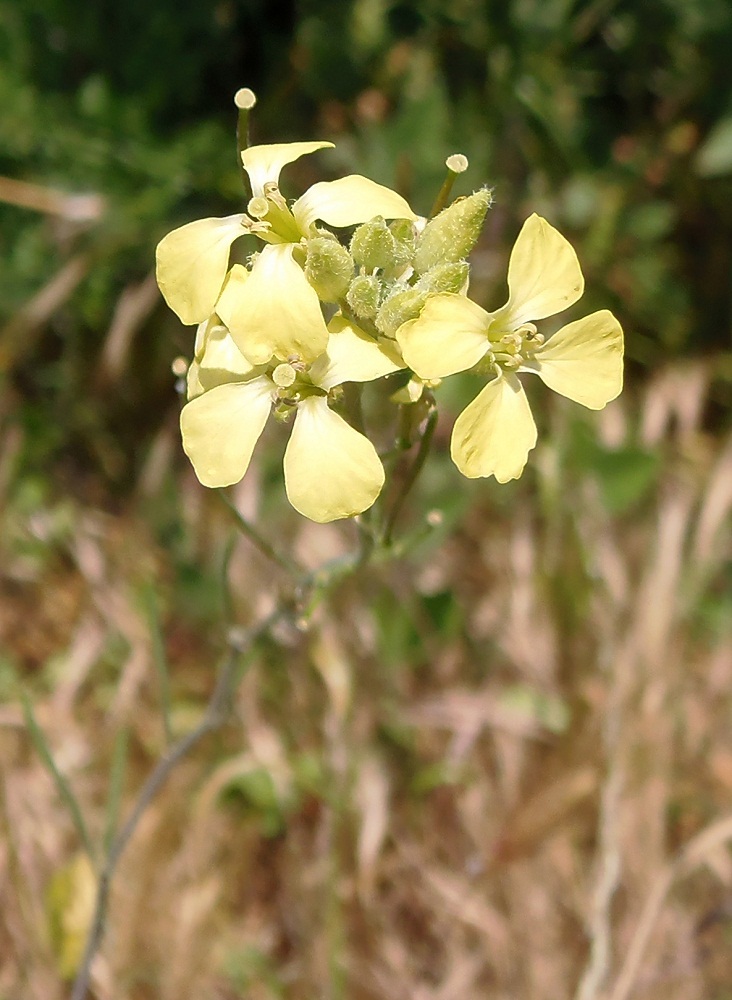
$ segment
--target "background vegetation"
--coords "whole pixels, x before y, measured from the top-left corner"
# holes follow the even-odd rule
[[[583,309],[611,307],[627,330],[627,390],[617,403],[591,417],[537,391],[532,397],[543,434],[524,478],[514,485],[461,481],[445,454],[452,419],[470,386],[459,383],[444,400],[431,468],[401,519],[404,531],[435,509],[442,523],[410,556],[346,582],[303,635],[284,628],[251,657],[227,728],[200,746],[150,807],[123,860],[93,985],[98,998],[420,998],[729,1000],[732,863],[725,845],[732,788],[732,563],[730,517],[732,502],[732,10],[727,0],[353,0],[127,4],[0,0],[0,537],[0,998],[62,998],[74,964],[73,902],[85,893],[79,833],[38,751],[37,726],[75,793],[95,843],[129,806],[171,735],[187,732],[200,718],[231,624],[247,626],[274,605],[285,583],[279,570],[235,534],[229,514],[195,480],[180,449],[173,359],[192,354],[191,335],[162,304],[151,273],[156,241],[175,224],[241,208],[231,95],[246,84],[260,96],[253,126],[256,141],[332,139],[337,149],[288,168],[285,193],[296,195],[312,180],[354,170],[396,187],[426,213],[442,180],[444,156],[460,150],[471,160],[460,194],[490,183],[497,199],[473,258],[473,296],[489,308],[503,301],[507,252],[525,216],[538,210],[575,244],[588,282]],[[311,567],[353,545],[353,525],[313,526],[290,512],[282,498],[279,464],[283,444],[275,430],[234,500],[280,547]]]

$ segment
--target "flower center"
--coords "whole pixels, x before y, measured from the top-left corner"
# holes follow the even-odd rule
[[[544,337],[538,333],[534,323],[526,323],[514,330],[501,332],[498,336],[490,338],[490,350],[483,360],[492,370],[504,370],[513,371],[520,367],[533,357],[534,352],[544,341]]]

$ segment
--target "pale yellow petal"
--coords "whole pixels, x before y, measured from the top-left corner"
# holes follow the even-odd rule
[[[404,218],[413,219],[418,218],[403,197],[388,188],[360,175],[350,175],[334,181],[315,183],[291,208],[302,232],[306,234],[313,223],[319,220],[333,227],[346,227],[368,221],[376,216],[381,216],[386,219]]]
[[[243,150],[241,155],[244,168],[248,173],[254,197],[262,197],[264,193],[264,185],[269,182],[278,184],[280,172],[284,166],[298,159],[302,156],[326,148],[332,148],[335,144],[325,141],[299,142],[256,145]]]
[[[156,252],[156,279],[166,302],[185,324],[196,324],[207,320],[212,312],[226,276],[231,244],[239,237],[246,234],[242,226],[243,214],[224,218],[208,218],[192,222],[169,233],[158,244]]]
[[[206,321],[199,323],[196,330],[194,345],[194,358],[199,359],[204,350],[209,328],[218,322],[216,317],[212,316]]]
[[[308,372],[313,383],[325,389],[330,389],[345,382],[364,382],[371,381],[404,368],[405,364],[395,348],[384,342],[378,342],[340,315],[336,315],[328,325],[329,337],[326,352],[315,361]]]
[[[503,375],[488,384],[458,418],[454,426],[451,443],[451,455],[458,469],[468,478],[494,476],[501,484],[520,477],[526,463],[529,451],[535,446],[537,437],[536,427],[524,391],[516,375]]]
[[[490,347],[487,332],[492,317],[471,300],[459,294],[445,293],[430,296],[418,318],[402,324],[397,331],[396,337],[407,365],[423,379],[437,379],[471,368],[480,361]]]
[[[326,349],[328,333],[317,295],[308,282],[302,270],[292,257],[293,246],[289,244],[265,246],[255,260],[248,278],[244,282],[236,279],[229,293],[229,283],[216,308],[219,315],[228,328],[239,350],[254,365],[269,363],[273,355],[285,361],[294,354],[309,363]]]
[[[609,310],[601,310],[563,327],[535,352],[535,363],[526,367],[534,370],[551,389],[591,409],[601,409],[621,392],[623,381],[623,333],[619,322]]]
[[[273,384],[267,379],[260,377],[248,382],[228,383],[215,387],[192,400],[182,410],[180,420],[184,449],[192,463],[197,476],[202,484],[209,487],[222,487],[238,482],[244,475],[248,467],[254,447],[262,432],[271,408]]]
[[[258,370],[240,352],[227,328],[221,324],[216,324],[210,328],[204,349],[199,362],[199,380],[205,391],[225,382],[238,381],[251,376]]]
[[[186,376],[186,396],[189,401],[202,394],[205,390],[200,380],[200,369],[199,362],[194,359],[189,366]]]
[[[295,421],[284,459],[285,484],[289,500],[293,507],[311,520],[323,523],[356,515],[371,506],[380,492],[384,482],[384,470],[374,447],[368,439],[348,425],[343,419],[329,408],[325,397],[310,397],[299,404]]]
[[[577,256],[570,243],[543,218],[533,213],[524,223],[511,253],[508,272],[509,301],[496,315],[496,320],[509,329],[515,329],[524,323],[541,319],[555,314],[569,307],[580,298],[584,289],[584,281]]]

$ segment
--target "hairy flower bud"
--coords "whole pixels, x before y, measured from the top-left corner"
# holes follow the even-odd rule
[[[390,222],[389,229],[394,238],[395,244],[395,263],[397,267],[403,268],[410,264],[414,255],[415,250],[416,236],[414,225],[410,220],[404,219],[398,219]]]
[[[336,302],[345,295],[354,274],[353,262],[347,250],[331,237],[317,236],[307,241],[307,255],[304,267],[305,275],[321,301],[328,302]]]
[[[379,269],[390,268],[394,266],[397,256],[397,243],[394,235],[380,215],[368,222],[363,224],[356,229],[353,235],[350,248],[353,259],[357,265],[369,272]]]
[[[353,279],[346,295],[346,299],[355,316],[360,319],[373,319],[377,313],[381,292],[381,284],[376,276],[363,274],[357,276]]]
[[[485,188],[467,197],[455,201],[427,224],[418,242],[413,264],[417,273],[422,274],[441,262],[456,262],[466,257],[477,241],[488,209],[492,201],[491,191]]]
[[[400,290],[393,292],[386,300],[378,311],[375,322],[379,331],[385,335],[393,337],[400,326],[405,322],[418,316],[429,294],[426,290],[410,287],[405,287]]]
[[[470,266],[465,260],[453,262],[445,262],[437,264],[419,278],[416,287],[432,293],[460,293],[465,286],[469,276]]]

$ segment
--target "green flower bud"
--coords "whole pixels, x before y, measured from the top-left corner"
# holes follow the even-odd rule
[[[307,241],[307,255],[304,267],[305,275],[321,301],[328,302],[336,302],[345,295],[354,274],[353,262],[347,250],[331,237],[317,236]]]
[[[416,237],[415,229],[413,224],[410,220],[404,219],[399,219],[391,222],[389,228],[395,240],[395,265],[401,269],[411,263],[415,251]]]
[[[360,319],[373,319],[377,313],[381,292],[381,284],[377,276],[364,274],[357,276],[353,279],[346,295],[346,299],[355,316]]]
[[[459,293],[463,288],[469,276],[470,266],[466,261],[446,262],[437,264],[420,277],[415,287],[434,293],[442,293],[446,292]]]
[[[429,294],[427,290],[409,287],[402,287],[402,289],[394,292],[388,297],[379,310],[375,322],[378,330],[385,335],[393,337],[400,326],[405,322],[418,316]]]
[[[397,247],[395,237],[380,215],[358,227],[353,234],[350,248],[353,259],[355,263],[369,272],[379,269],[392,268],[397,258]]]
[[[466,257],[477,241],[488,209],[492,201],[492,192],[485,188],[467,197],[455,201],[427,224],[418,242],[413,264],[417,273],[423,274],[437,264],[444,262],[456,262]]]

